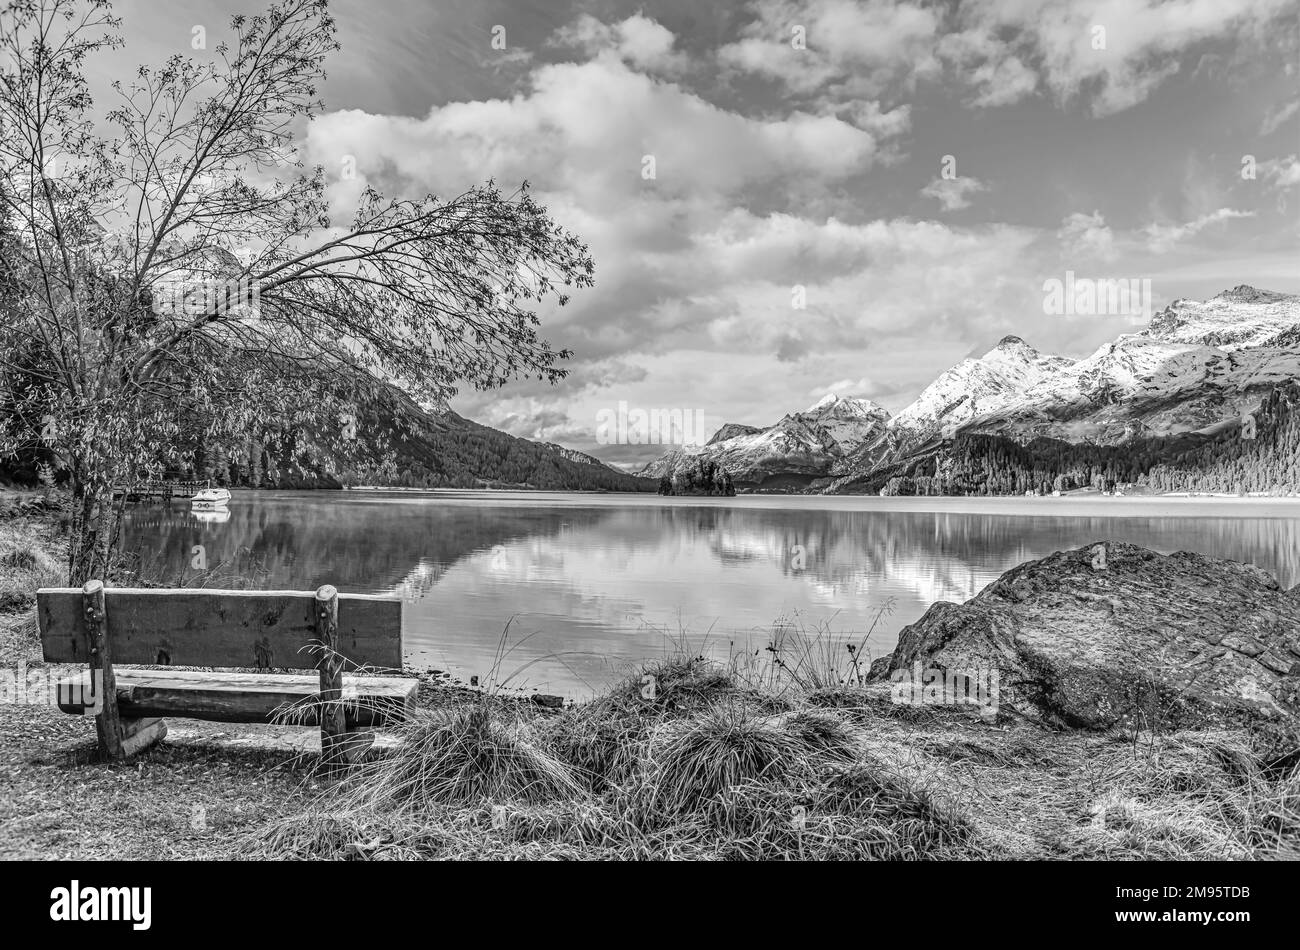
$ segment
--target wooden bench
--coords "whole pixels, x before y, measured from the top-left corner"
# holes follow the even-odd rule
[[[295,724],[320,725],[323,761],[330,772],[358,759],[374,739],[368,730],[401,717],[414,702],[418,681],[408,678],[343,674],[343,665],[400,669],[402,662],[400,599],[339,593],[328,584],[315,592],[107,588],[93,579],[82,589],[40,589],[37,594],[39,625],[46,662],[86,664],[86,671],[59,683],[59,709],[76,714],[96,713],[100,751],[105,758],[121,760],[166,736],[165,716],[229,722],[269,722],[277,713]],[[203,667],[316,670],[318,675],[142,669],[121,669],[120,664]]]

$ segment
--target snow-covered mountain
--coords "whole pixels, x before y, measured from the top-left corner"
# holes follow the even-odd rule
[[[963,431],[998,433],[1022,440],[1038,435],[1074,442],[1087,441],[1114,446],[1136,439],[1199,430],[1241,417],[1258,406],[1263,397],[1275,387],[1300,377],[1300,296],[1271,293],[1240,285],[1205,302],[1178,300],[1155,316],[1142,332],[1122,335],[1086,358],[1063,367],[1004,406],[973,419]]]
[[[1011,405],[1073,365],[1073,361],[1063,357],[1045,356],[1016,336],[1007,336],[981,358],[964,360],[941,375],[922,392],[914,402],[901,411],[891,420],[890,428],[905,445],[938,435],[944,435],[953,427],[958,427],[977,417],[997,412]]]
[[[774,425],[761,429],[729,424],[705,445],[671,452],[649,464],[638,474],[655,478],[668,474],[685,459],[703,454],[722,464],[738,486],[754,487],[774,478],[780,487],[796,487],[831,473],[836,463],[847,457],[854,456],[883,439],[889,418],[887,411],[870,400],[839,397],[832,393],[804,411],[788,414]]]
[[[869,472],[919,452],[938,452],[957,434],[997,434],[1022,443],[1037,437],[1110,446],[1158,436],[1207,431],[1236,422],[1276,387],[1300,378],[1300,296],[1269,292],[1241,285],[1205,301],[1176,300],[1138,333],[1125,334],[1080,360],[1042,354],[1016,336],[1007,336],[980,358],[966,359],[942,374],[895,417],[870,401],[829,396],[804,412],[791,414],[767,429],[725,426],[709,445],[688,452],[706,452],[729,469],[738,486],[780,490],[838,488],[860,482]],[[641,474],[659,476],[679,463],[683,453],[673,453],[649,465]]]
[[[1153,317],[1147,329],[1140,334],[1169,342],[1197,343],[1231,351],[1249,347],[1294,345],[1300,342],[1300,317],[1297,313],[1297,295],[1262,291],[1244,284],[1202,302],[1180,299]]]

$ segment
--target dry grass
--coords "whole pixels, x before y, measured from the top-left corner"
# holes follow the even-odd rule
[[[890,707],[887,689],[830,687],[777,700],[736,686],[734,674],[689,655],[647,667],[665,691],[643,697],[640,672],[600,699],[533,722],[488,700],[441,721],[452,732],[422,746],[412,744],[247,843],[248,853],[263,857],[338,857],[379,860],[435,858],[684,859],[1265,859],[1297,856],[1300,837],[1300,777],[1295,769],[1271,770],[1259,761],[1246,734],[1226,731],[1148,735],[1053,732],[1025,723],[989,725],[970,710]]]
[[[381,757],[362,765],[349,787],[358,805],[386,811],[425,813],[441,806],[461,806],[485,801],[534,804],[579,796],[584,792],[568,765],[551,755],[541,744],[530,725],[522,719],[508,720],[484,701],[461,709],[432,711],[413,716],[395,730],[403,741],[402,754]]]
[[[703,810],[713,800],[735,786],[754,781],[781,783],[789,781],[795,772],[807,768],[807,746],[775,719],[755,714],[743,701],[733,700],[717,704],[692,717],[671,721],[656,728],[646,747],[637,782],[630,789],[630,802],[646,824],[668,819]]]
[[[60,587],[66,585],[67,575],[66,565],[51,538],[49,530],[43,525],[20,521],[11,521],[0,525],[0,613],[25,610],[34,606],[36,590],[42,587]]]

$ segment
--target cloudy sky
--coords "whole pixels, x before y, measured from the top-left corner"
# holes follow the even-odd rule
[[[1179,297],[1203,298],[1240,283],[1300,293],[1300,38],[1296,0],[966,0],[959,4],[870,0],[700,0],[496,2],[492,0],[334,0],[343,50],[329,65],[325,115],[305,133],[305,159],[325,166],[339,221],[349,220],[359,189],[369,184],[389,194],[456,193],[491,175],[505,186],[527,178],[558,220],[590,243],[597,285],[542,321],[550,340],[575,351],[570,377],[558,387],[522,383],[488,394],[465,392],[451,403],[461,414],[521,436],[559,442],[626,466],[655,457],[661,447],[597,445],[597,413],[617,405],[701,411],[710,431],[725,421],[767,425],[833,391],[901,409],[944,368],[1014,332],[1042,350],[1078,356],[1139,325],[1131,318],[1045,315],[1043,282],[1066,276],[1150,279],[1156,309]],[[211,45],[227,32],[231,2],[131,0],[120,4],[129,46],[96,66],[104,79],[129,63],[189,50],[193,25],[204,25]],[[355,157],[356,178],[339,175],[345,155]]]

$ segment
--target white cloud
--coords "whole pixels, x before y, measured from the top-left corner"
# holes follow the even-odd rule
[[[1228,40],[1244,47],[1257,47],[1268,41],[1268,24],[1294,7],[1288,0],[1011,0],[963,0],[946,22],[937,52],[950,78],[973,89],[975,106],[1003,106],[1033,95],[1042,85],[1063,105],[1082,100],[1096,117],[1117,113],[1144,101],[1156,88],[1180,71],[1183,57],[1202,44]]]
[[[1275,189],[1285,191],[1300,184],[1300,160],[1295,153],[1284,158],[1274,159],[1259,163],[1259,169]]]
[[[1148,248],[1155,253],[1163,253],[1178,243],[1197,234],[1211,225],[1236,218],[1254,217],[1254,212],[1241,211],[1224,207],[1184,223],[1174,225],[1150,224],[1142,229],[1147,238]]]
[[[969,195],[988,190],[988,186],[977,178],[966,176],[950,179],[937,178],[920,191],[922,195],[939,201],[944,211],[962,210],[971,206]]]
[[[1288,0],[1055,0],[1023,6],[1041,8],[1021,21],[1042,56],[1045,79],[1061,101],[1083,96],[1088,86],[1101,85],[1090,97],[1092,113],[1100,116],[1122,111],[1144,100],[1159,85],[1179,71],[1181,55],[1202,42],[1226,38],[1250,43],[1264,24],[1288,10]],[[1094,49],[1095,26],[1105,28],[1105,49]],[[1014,11],[1016,4],[1003,8]]]
[[[749,7],[756,18],[743,29],[742,38],[719,49],[719,61],[728,68],[780,81],[788,90],[803,95],[832,91],[838,99],[872,98],[899,82],[910,86],[917,76],[939,71],[932,54],[939,27],[938,13],[913,3],[882,0],[755,0]],[[802,28],[806,49],[794,48],[794,29]]]
[[[911,104],[905,104],[887,111],[876,101],[855,99],[832,107],[831,113],[845,119],[858,128],[871,134],[879,139],[894,139],[904,134],[911,128]]]
[[[869,398],[879,393],[879,388],[870,378],[862,377],[856,380],[849,378],[841,379],[826,386],[816,387],[810,390],[808,394],[815,397],[823,397],[829,395],[835,395],[843,397],[854,397]]]
[[[419,119],[349,111],[327,114],[310,125],[307,157],[333,170],[345,154],[356,158],[356,178],[333,184],[334,205],[341,212],[351,207],[367,182],[447,194],[491,176],[503,181],[532,180],[540,190],[563,191],[582,209],[624,214],[629,201],[660,201],[736,194],[757,184],[797,183],[807,178],[823,182],[859,173],[874,164],[879,138],[836,117],[795,111],[782,118],[753,119],[724,110],[679,87],[634,71],[608,50],[590,62],[550,64],[532,72],[532,89],[513,98],[448,104]],[[643,179],[643,156],[654,156],[655,179]]]
[[[685,71],[689,65],[689,59],[685,53],[674,50],[675,38],[672,32],[655,21],[637,13],[618,23],[607,25],[589,14],[584,14],[572,24],[557,31],[551,41],[556,45],[579,47],[590,57],[611,49],[623,60],[643,71],[671,75]]]
[[[1068,215],[1063,221],[1057,235],[1064,254],[1071,256],[1078,256],[1088,260],[1110,261],[1116,257],[1114,234],[1099,212],[1095,211],[1090,215],[1078,212]]]
[[[1300,112],[1300,97],[1289,102],[1283,103],[1272,109],[1266,114],[1260,128],[1260,135],[1265,136],[1270,135],[1283,125],[1290,118]]]

